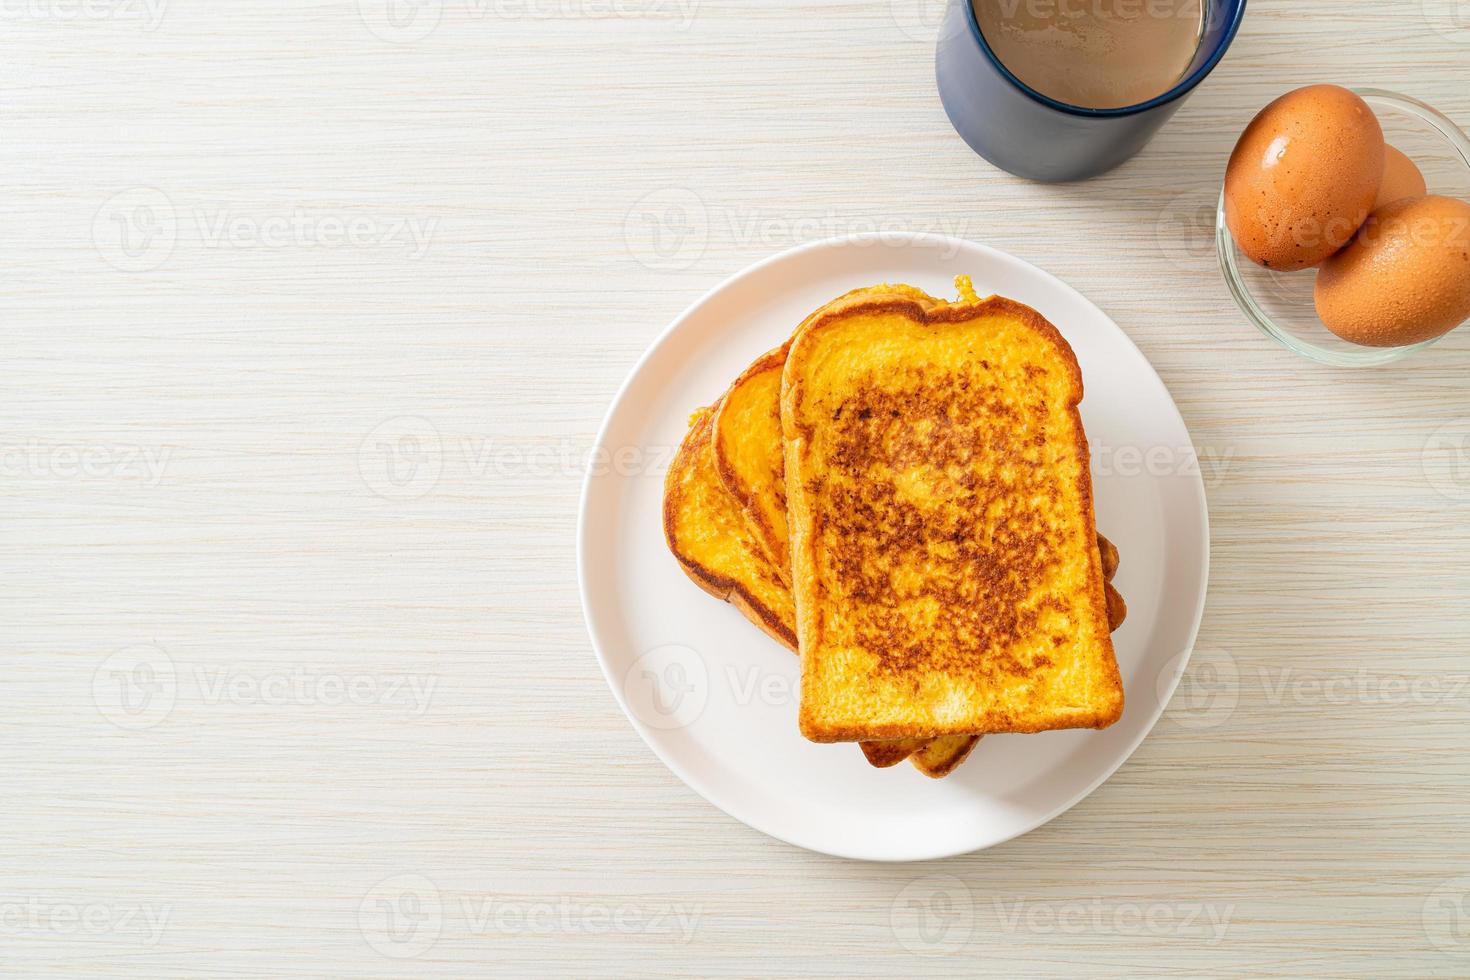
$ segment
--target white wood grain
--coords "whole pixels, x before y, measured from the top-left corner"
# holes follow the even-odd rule
[[[1309,365],[1258,335],[1233,308],[1209,250],[1208,215],[1232,138],[1257,107],[1291,86],[1325,80],[1377,85],[1423,98],[1470,125],[1470,21],[1455,0],[1254,0],[1231,56],[1141,157],[1103,179],[1068,188],[1023,184],[983,164],[951,132],[933,90],[933,7],[918,0],[788,3],[425,0],[419,21],[386,21],[384,0],[238,4],[6,3],[0,45],[0,314],[3,354],[5,709],[0,718],[0,970],[11,976],[941,975],[1470,976],[1466,851],[1470,471],[1445,453],[1470,430],[1465,337],[1390,369],[1357,373]],[[1013,252],[1071,281],[1112,315],[1155,362],[1212,461],[1213,584],[1196,667],[1180,700],[1130,763],[1081,806],[1041,830],[990,852],[928,866],[872,866],[806,854],[738,825],[691,793],[644,748],[606,690],[585,638],[574,580],[572,535],[583,452],[614,390],[643,347],[691,300],[725,275],[796,241],[870,226],[955,232]],[[643,211],[693,199],[687,244],[671,263],[649,250]],[[137,717],[124,713],[113,672],[135,658],[177,681]],[[949,932],[916,933],[907,902],[958,895]],[[387,482],[380,445],[402,448],[404,486]]]

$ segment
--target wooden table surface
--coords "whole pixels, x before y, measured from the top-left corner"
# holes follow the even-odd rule
[[[321,0],[227,6],[195,0],[16,0],[0,7],[0,281],[5,708],[0,714],[0,972],[7,976],[258,977],[1156,975],[1470,976],[1469,758],[1470,338],[1457,337],[1390,370],[1347,371],[1310,364],[1265,339],[1237,313],[1215,267],[1210,210],[1232,139],[1257,108],[1288,88],[1321,80],[1374,85],[1420,97],[1470,126],[1470,11],[1461,0],[1253,0],[1234,50],[1147,151],[1117,172],[1078,186],[1027,185],[977,159],[951,131],[933,89],[936,0]],[[601,679],[578,608],[573,537],[583,457],[617,385],[670,318],[725,276],[794,243],[874,228],[947,232],[1007,250],[1068,280],[1118,320],[1171,387],[1205,462],[1213,535],[1212,587],[1194,664],[1174,706],[1132,759],[1094,795],[1041,830],[986,852],[933,864],[882,866],[822,857],[761,836],[708,805],[652,757]]]

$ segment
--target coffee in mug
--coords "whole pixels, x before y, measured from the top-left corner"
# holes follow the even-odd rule
[[[1025,85],[1057,101],[1081,108],[1108,109],[1134,106],[1165,94],[1181,80],[1194,58],[1202,36],[1206,0],[971,0],[984,39],[1000,62]]]

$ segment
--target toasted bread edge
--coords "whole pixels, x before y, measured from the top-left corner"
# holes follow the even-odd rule
[[[762,355],[738,376],[718,403],[712,418],[712,442],[717,474],[721,483],[739,504],[758,541],[775,567],[777,573],[789,586],[791,573],[789,559],[776,532],[761,510],[758,491],[743,480],[733,464],[724,434],[728,432],[725,410],[731,395],[755,377],[768,371],[782,369],[790,345],[790,341]]]
[[[709,437],[713,409],[704,409],[695,418],[666,474],[662,511],[663,526],[667,546],[687,576],[697,585],[712,596],[731,603],[750,621],[793,652],[797,651],[797,637],[777,615],[752,595],[739,583],[717,573],[696,561],[687,558],[678,543],[674,510],[680,504],[676,486],[683,472],[695,464],[693,453],[709,450]]]

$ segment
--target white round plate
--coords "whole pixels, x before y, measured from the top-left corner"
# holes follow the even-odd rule
[[[584,613],[604,674],[635,728],[670,769],[709,801],[755,829],[802,847],[843,857],[895,861],[930,859],[987,848],[1038,827],[1082,800],[1126,760],[1158,720],[1184,669],[1202,614],[1209,563],[1205,492],[1189,434],[1164,384],[1122,330],[1079,293],[1045,272],[995,249],[947,237],[878,235],[834,239],[795,248],[751,267],[715,288],[674,321],[638,362],[606,415],[583,492],[578,532],[578,566]],[[818,745],[805,741],[797,730],[798,659],[688,580],[665,546],[661,520],[662,479],[694,409],[710,403],[757,356],[784,341],[808,312],[848,290],[881,282],[906,282],[943,297],[953,296],[952,278],[968,273],[982,296],[993,291],[1031,305],[1057,326],[1076,352],[1086,382],[1082,413],[1092,452],[1098,526],[1121,550],[1117,585],[1130,607],[1127,621],[1114,638],[1127,701],[1122,719],[1108,730],[986,736],[966,763],[945,780],[930,780],[907,764],[884,771],[870,767],[855,744]]]

